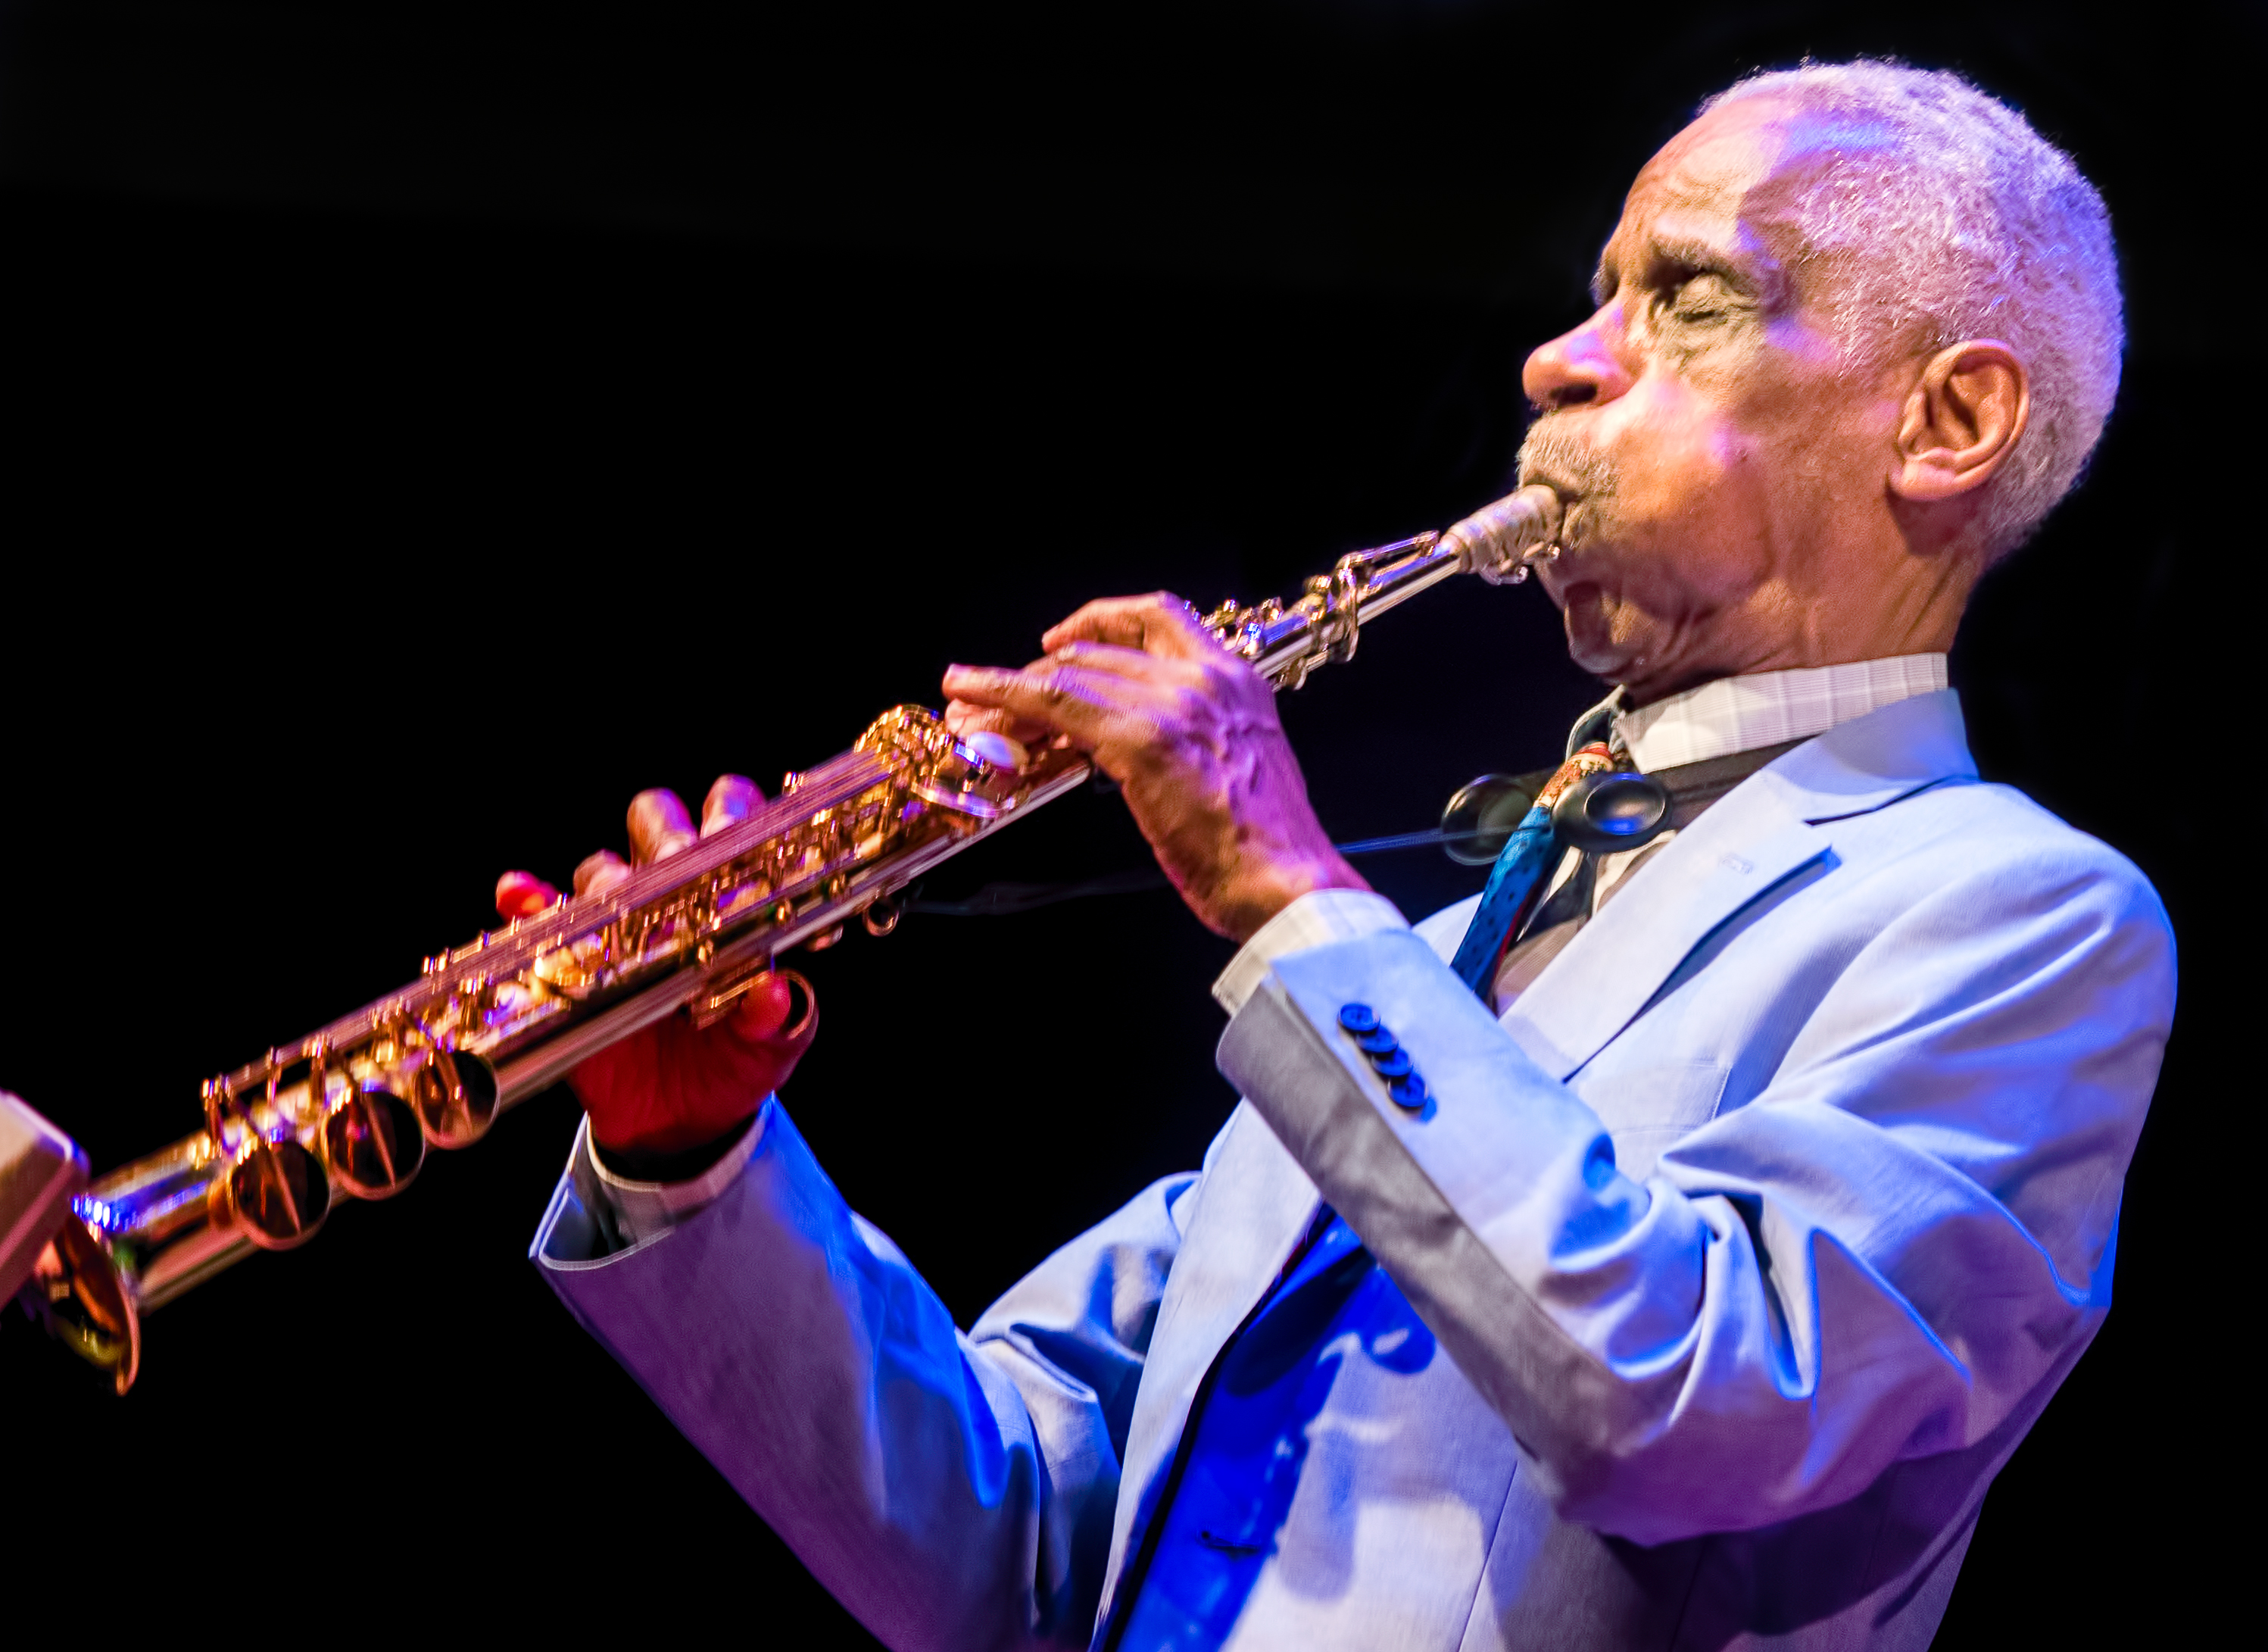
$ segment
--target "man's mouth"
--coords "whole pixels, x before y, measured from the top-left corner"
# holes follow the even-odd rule
[[[1521,466],[1518,478],[1522,487],[1539,483],[1550,488],[1558,498],[1562,506],[1561,520],[1553,540],[1563,553],[1572,553],[1580,549],[1586,535],[1586,527],[1594,513],[1587,508],[1590,498],[1589,491],[1577,483],[1545,466]]]
[[[1596,501],[1613,493],[1613,470],[1579,438],[1563,412],[1544,414],[1531,425],[1520,449],[1518,471],[1521,485],[1541,484],[1550,488],[1562,502],[1563,516],[1557,541],[1565,553],[1578,552],[1595,524]]]
[[[1539,571],[1549,571],[1580,554],[1588,535],[1587,530],[1593,513],[1587,508],[1587,498],[1580,489],[1547,475],[1531,476],[1522,474],[1522,485],[1538,483],[1552,488],[1562,502],[1561,518],[1552,542],[1557,554],[1538,564]]]
[[[1518,483],[1522,487],[1539,484],[1550,487],[1559,498],[1564,505],[1571,505],[1581,497],[1582,490],[1571,482],[1544,467],[1534,465],[1521,465],[1519,469]]]

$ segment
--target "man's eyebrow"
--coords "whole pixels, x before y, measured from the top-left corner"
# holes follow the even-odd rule
[[[1766,298],[1772,284],[1768,274],[1746,266],[1733,254],[1704,241],[1684,238],[1649,236],[1640,253],[1648,273],[1672,269],[1690,275],[1714,275],[1739,292]],[[1594,303],[1603,306],[1619,282],[1616,258],[1609,254],[1602,256],[1591,284]]]

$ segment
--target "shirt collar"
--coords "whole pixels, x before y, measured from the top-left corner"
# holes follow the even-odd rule
[[[1792,669],[1715,680],[1643,707],[1616,713],[1613,726],[1616,742],[1627,749],[1639,771],[1653,771],[1806,738],[1900,701],[1948,688],[1947,655],[1925,653],[1809,668]]]

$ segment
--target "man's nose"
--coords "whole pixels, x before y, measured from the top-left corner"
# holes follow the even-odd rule
[[[1607,325],[1613,311],[1610,306],[1580,326],[1536,348],[1528,357],[1523,371],[1523,391],[1533,404],[1547,410],[1615,399],[1629,391],[1633,377],[1609,346]]]

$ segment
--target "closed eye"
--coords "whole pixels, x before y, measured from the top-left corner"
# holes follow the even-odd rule
[[[1673,314],[1683,321],[1697,321],[1720,319],[1731,313],[1733,297],[1721,277],[1713,271],[1697,271],[1683,274],[1664,295]]]

